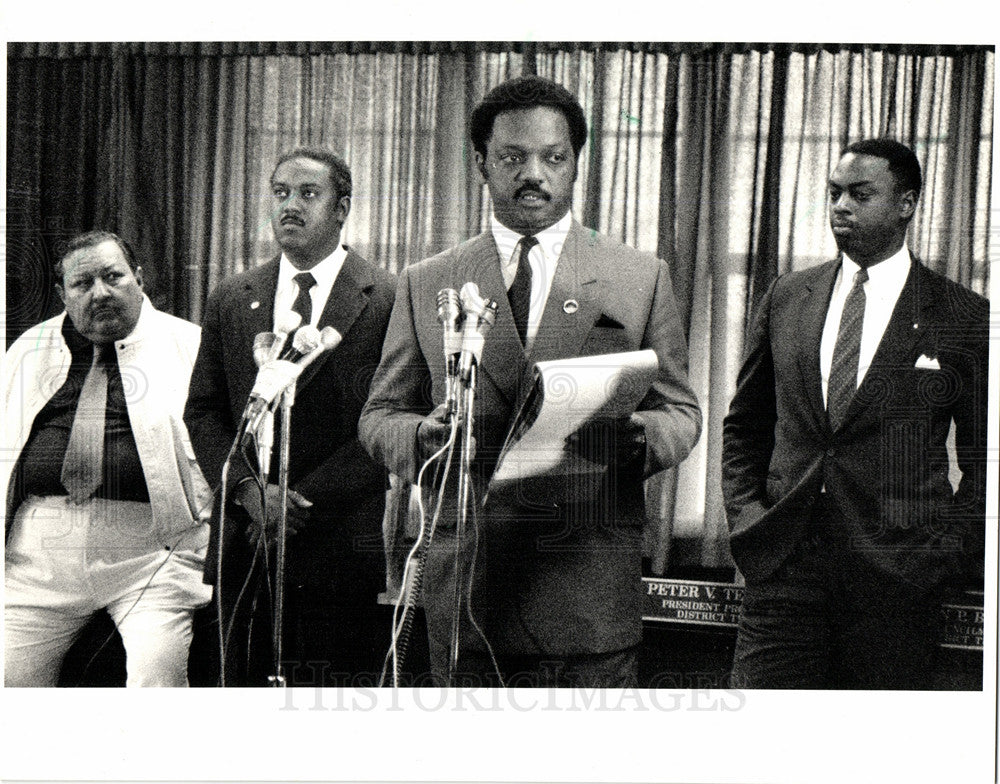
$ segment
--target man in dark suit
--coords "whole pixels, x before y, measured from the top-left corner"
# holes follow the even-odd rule
[[[413,483],[424,460],[445,442],[449,428],[441,418],[446,372],[436,301],[439,290],[475,282],[483,296],[496,300],[500,307],[482,355],[475,408],[473,479],[476,499],[481,499],[519,402],[524,398],[533,362],[652,348],[660,361],[655,383],[630,419],[594,425],[577,445],[617,456],[597,493],[590,501],[570,494],[531,501],[491,496],[483,507],[477,500],[465,540],[458,543],[463,583],[472,579],[470,607],[461,614],[459,671],[474,683],[498,683],[497,674],[510,686],[570,685],[627,686],[636,682],[636,652],[641,634],[641,541],[644,513],[643,478],[682,461],[697,440],[701,425],[700,409],[687,379],[687,350],[665,263],[582,227],[571,215],[572,188],[587,130],[580,103],[561,86],[538,77],[507,81],[490,92],[472,114],[471,135],[478,167],[490,191],[493,209],[489,231],[448,251],[407,268],[402,275],[382,357],[359,427],[364,445],[395,474]],[[456,579],[455,502],[445,510],[426,555],[421,600],[426,611],[432,668],[439,681],[447,678]]]
[[[982,572],[987,416],[988,301],[931,271],[912,258],[904,241],[921,189],[920,166],[911,149],[891,140],[868,140],[849,145],[829,180],[830,223],[842,256],[831,262],[778,277],[758,306],[748,337],[744,364],[724,427],[723,482],[734,558],[747,582],[733,669],[733,685],[749,688],[928,688],[932,683],[936,611],[942,586]],[[946,444],[951,426],[962,481],[952,490]]]
[[[322,148],[298,148],[281,156],[270,179],[275,205],[271,224],[282,253],[278,259],[225,280],[209,298],[185,414],[195,451],[209,481],[218,487],[223,466],[257,373],[252,349],[256,334],[273,330],[294,311],[318,330],[330,325],[344,337],[337,347],[310,366],[298,380],[292,417],[288,512],[289,526],[284,650],[289,685],[350,682],[358,674],[378,672],[388,639],[388,624],[377,621],[376,598],[382,584],[380,538],[385,486],[384,470],[372,462],[357,440],[357,423],[378,358],[392,305],[394,288],[392,277],[340,244],[340,232],[351,206],[351,173],[342,159]],[[226,684],[263,685],[271,669],[270,654],[269,601],[254,591],[261,579],[261,551],[254,562],[255,546],[262,536],[272,540],[279,512],[276,455],[266,487],[267,514],[262,513],[261,492],[248,463],[235,458],[228,478],[230,494],[223,540],[222,597],[224,635],[233,627],[227,643]],[[207,577],[215,580],[216,550],[209,549]],[[236,596],[250,573],[249,589],[236,607]],[[211,545],[219,547],[217,517]],[[248,645],[261,654],[252,656],[247,670]],[[252,605],[260,611],[251,618]]]

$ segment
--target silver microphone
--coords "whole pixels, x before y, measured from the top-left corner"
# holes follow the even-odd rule
[[[297,329],[301,323],[302,319],[301,315],[295,311],[291,311],[282,317],[276,324],[275,339],[267,356],[265,362],[278,359],[289,335]]]
[[[321,341],[320,336],[320,331],[309,323],[298,328],[295,332],[293,337],[291,346],[286,346],[279,359],[295,362],[319,346]]]
[[[459,293],[452,288],[446,288],[438,292],[437,299],[437,313],[443,327],[443,347],[446,364],[446,402],[448,414],[454,414],[458,407],[458,367],[462,344],[462,334],[459,330],[458,325],[462,315]]]
[[[253,356],[256,366],[259,368],[266,362],[272,346],[277,338],[277,334],[273,332],[268,331],[259,333],[255,336],[253,344]]]
[[[332,327],[328,326],[321,331],[318,345],[308,353],[302,356],[295,363],[282,359],[276,359],[266,362],[259,372],[244,413],[240,436],[242,440],[256,432],[267,410],[280,396],[287,389],[294,383],[304,370],[322,354],[336,347],[342,341],[342,335]]]
[[[463,285],[460,295],[465,319],[462,337],[462,343],[459,361],[459,377],[463,385],[469,386],[472,366],[480,362],[485,342],[485,337],[495,321],[498,305],[496,301],[481,297],[477,285],[471,281]]]

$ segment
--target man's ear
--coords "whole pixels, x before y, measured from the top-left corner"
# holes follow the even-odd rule
[[[909,221],[912,217],[916,208],[918,200],[918,196],[915,190],[911,189],[905,191],[901,194],[899,199],[900,211],[900,215],[905,221]]]
[[[133,274],[137,282],[138,286],[142,290],[143,288],[143,283],[142,270],[141,266],[137,266]]]
[[[351,196],[345,195],[338,200],[337,211],[342,225],[345,222],[351,210]]]
[[[65,291],[61,283],[56,282],[54,287],[62,303],[65,305],[66,300],[65,295]]]
[[[474,156],[479,174],[484,182],[489,180],[486,169],[486,161],[484,156],[477,151]]]

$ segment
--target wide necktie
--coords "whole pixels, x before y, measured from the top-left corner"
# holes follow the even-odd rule
[[[312,308],[312,303],[310,293],[311,288],[316,285],[316,281],[311,272],[302,272],[295,275],[293,279],[296,283],[298,287],[298,293],[291,309],[302,317],[301,325],[311,324]]]
[[[862,268],[855,275],[853,285],[845,302],[841,318],[834,350],[827,392],[827,410],[832,429],[836,431],[842,424],[848,408],[857,388],[861,337],[866,305],[866,297],[863,285],[868,279],[867,269]]]
[[[532,273],[529,261],[529,254],[532,248],[539,243],[537,238],[529,235],[522,238],[519,245],[520,250],[516,275],[507,293],[517,332],[522,344],[526,345],[526,333],[531,300],[531,293]]]
[[[108,382],[108,374],[101,346],[95,345],[92,364],[85,379],[77,405],[62,468],[61,481],[73,502],[79,504],[90,498],[101,484],[103,473],[103,459]]]

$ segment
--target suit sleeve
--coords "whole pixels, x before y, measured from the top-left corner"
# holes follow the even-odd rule
[[[963,329],[956,331],[954,352],[959,378],[958,395],[953,411],[955,430],[956,459],[962,475],[956,492],[947,512],[952,521],[965,531],[963,549],[969,572],[982,575],[985,538],[988,394],[989,324],[989,308],[988,301],[959,288],[958,302],[971,317],[964,321]]]
[[[207,481],[214,491],[221,483],[223,464],[236,435],[224,365],[221,314],[222,292],[217,289],[208,299],[201,332],[201,339],[189,386],[184,419],[196,456]],[[239,459],[234,459],[231,464],[228,487],[233,488],[243,479],[251,475],[248,467]]]
[[[774,445],[774,429],[777,417],[776,408],[775,375],[769,328],[769,316],[776,283],[770,287],[758,307],[749,330],[744,360],[737,381],[737,389],[723,424],[722,487],[730,530],[741,514],[759,517],[766,508],[766,479]]]
[[[690,452],[699,439],[702,426],[702,417],[697,398],[688,380],[688,350],[674,296],[666,263],[659,260],[655,291],[642,342],[642,348],[650,348],[656,351],[659,362],[658,376],[649,392],[636,411],[643,420],[647,440],[646,477],[680,463]]]
[[[432,377],[419,345],[414,320],[410,269],[405,269],[401,275],[379,365],[374,376],[368,400],[361,415],[359,430],[361,442],[375,461],[387,467],[390,472],[409,482],[415,482],[419,466],[416,432],[420,422],[433,408],[429,393]]]

